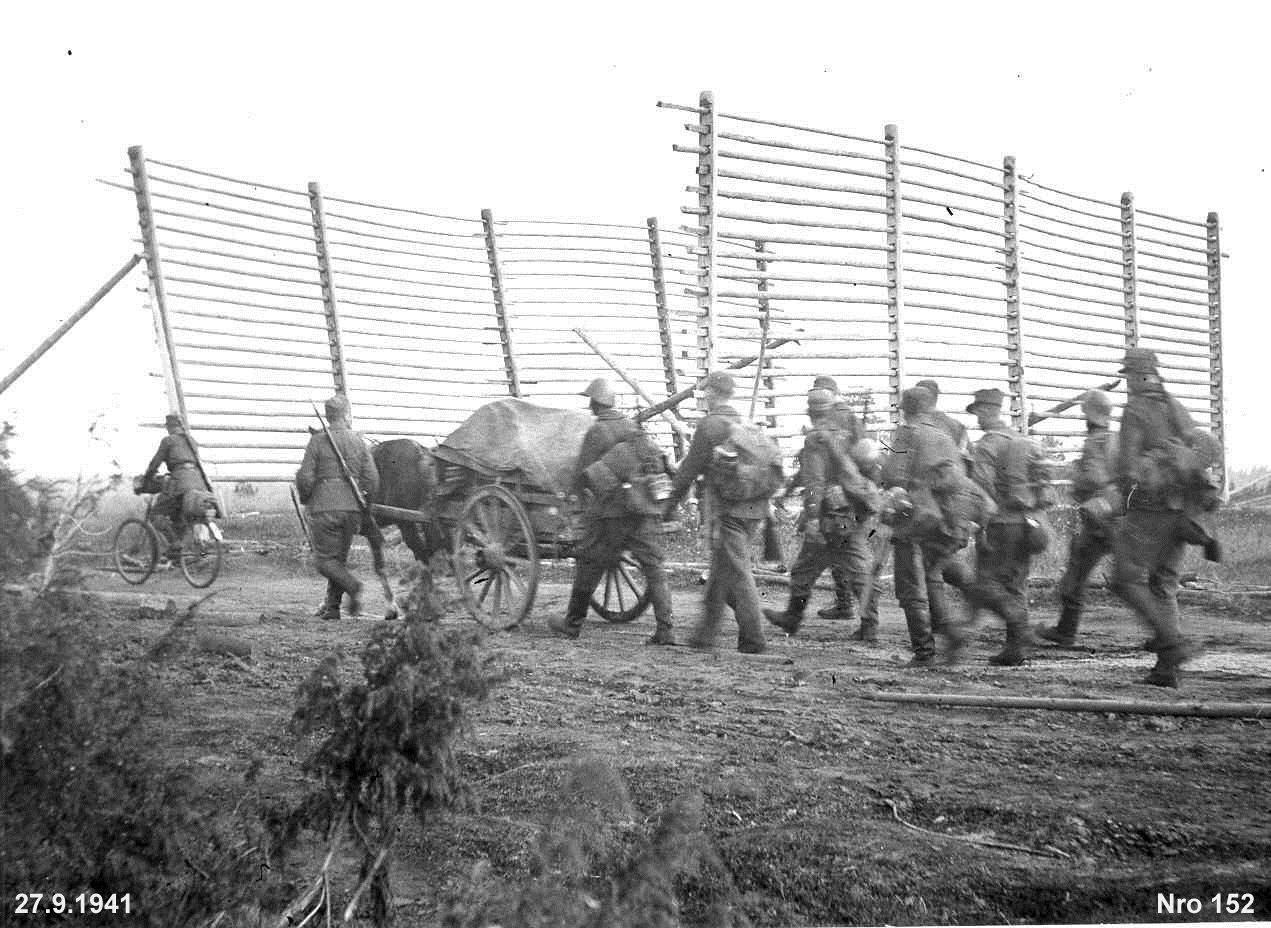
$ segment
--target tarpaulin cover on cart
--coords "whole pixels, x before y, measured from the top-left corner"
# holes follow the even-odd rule
[[[515,397],[492,402],[478,409],[436,448],[435,454],[441,461],[470,468],[487,476],[519,481],[550,492],[569,492],[584,435],[593,422],[592,416],[584,410],[566,410],[535,405]]]

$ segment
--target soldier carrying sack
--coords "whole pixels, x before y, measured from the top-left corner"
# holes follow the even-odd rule
[[[714,449],[708,471],[711,484],[720,497],[730,502],[742,502],[767,499],[783,486],[782,454],[779,447],[759,426],[738,421],[732,423],[728,438]]]

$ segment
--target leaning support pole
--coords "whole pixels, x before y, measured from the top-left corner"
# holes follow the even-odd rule
[[[695,391],[704,388],[707,376],[703,376],[690,387],[680,391],[672,396],[648,408],[637,413],[634,419],[638,422],[644,421],[669,409],[675,407],[693,396]],[[757,355],[737,360],[726,366],[723,370],[735,370],[742,369],[758,361]],[[772,351],[788,343],[799,341],[794,338],[782,338],[772,340],[766,344],[767,351]]]
[[[654,401],[643,388],[640,383],[631,376],[615,361],[581,328],[573,328],[574,333],[617,374],[646,403],[650,406],[654,406]],[[683,438],[686,428],[679,413],[674,409],[660,413],[665,420],[669,423],[677,436]]]
[[[1223,356],[1221,290],[1221,255],[1219,218],[1217,212],[1209,212],[1206,223],[1210,358],[1210,428],[1223,451],[1221,485],[1226,488],[1227,472],[1225,457],[1226,451],[1223,394]]]
[[[4,392],[11,385],[70,330],[76,324],[129,273],[142,261],[142,255],[133,255],[107,282],[92,295],[88,301],[66,320],[11,372],[0,383],[0,393]]]
[[[1040,710],[1215,718],[1241,718],[1258,719],[1271,718],[1271,703],[1155,703],[1135,701],[1069,698],[984,696],[953,694],[890,693],[866,693],[861,697],[873,701],[928,705],[1030,710]]]
[[[503,355],[509,395],[519,398],[522,394],[513,341],[497,243],[494,218],[490,209],[483,209],[481,213],[495,312]]]

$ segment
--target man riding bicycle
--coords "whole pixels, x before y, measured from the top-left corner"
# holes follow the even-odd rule
[[[188,512],[191,516],[199,510],[199,499],[190,494],[209,494],[211,490],[204,479],[198,463],[197,449],[192,438],[186,432],[182,419],[179,414],[171,413],[165,417],[165,427],[168,433],[161,441],[142,478],[142,485],[152,483],[161,465],[166,466],[170,479],[165,482],[153,509],[153,513],[168,516],[173,530],[169,538],[170,545],[178,545],[184,529],[184,518]]]

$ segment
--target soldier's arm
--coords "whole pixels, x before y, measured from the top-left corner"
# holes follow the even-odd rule
[[[305,450],[300,467],[296,475],[295,483],[302,501],[307,500],[311,495],[316,485],[317,454],[316,447],[318,436],[312,434]]]
[[[161,441],[155,454],[152,458],[145,472],[145,478],[153,477],[158,471],[158,469],[166,460],[171,440],[171,436],[165,436]]]
[[[572,490],[575,495],[581,495],[585,487],[584,470],[600,459],[607,449],[603,447],[605,443],[602,428],[598,423],[592,425],[585,434],[577,462]]]
[[[986,493],[991,498],[995,498],[996,478],[997,469],[995,456],[992,451],[991,440],[987,435],[971,447],[971,477]]]
[[[370,449],[364,440],[359,435],[359,444],[361,452],[361,465],[358,477],[358,483],[364,495],[370,497],[378,493],[380,479],[378,469]]]
[[[1142,458],[1146,437],[1142,419],[1130,403],[1123,412],[1118,442],[1116,461],[1116,476],[1126,483],[1134,483],[1138,478],[1138,463]]]
[[[827,488],[828,474],[829,469],[824,438],[813,431],[807,436],[801,457],[805,491],[805,512],[811,525],[812,520],[819,519]]]
[[[668,501],[668,506],[676,504],[685,496],[696,478],[707,468],[713,448],[722,439],[713,427],[714,423],[708,418],[701,422],[695,431],[688,451],[679,466],[678,472],[674,478],[671,495]]]

